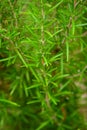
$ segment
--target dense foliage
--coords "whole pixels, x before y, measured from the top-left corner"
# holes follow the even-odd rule
[[[80,100],[81,96],[84,92],[82,88],[85,85],[84,90],[86,90],[87,80],[86,82],[87,66],[87,55],[86,57],[87,49],[87,30],[86,32],[87,26],[87,10],[86,3],[87,5],[87,0],[24,0],[0,0],[0,130],[63,130],[87,130],[87,125],[81,112],[82,108]]]

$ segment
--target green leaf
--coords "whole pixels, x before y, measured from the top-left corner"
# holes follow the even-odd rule
[[[41,130],[42,129],[49,124],[49,121],[46,121],[42,123],[36,130]]]
[[[60,96],[69,95],[73,94],[69,91],[63,91],[58,93],[54,96]]]
[[[47,66],[48,66],[48,61],[44,55],[43,58],[45,63],[43,64]]]
[[[35,100],[27,102],[27,104],[34,104],[40,102],[40,100]]]
[[[29,65],[29,67],[32,73],[37,80],[37,81],[41,81],[40,80],[37,74],[33,68]]]
[[[13,95],[16,89],[17,89],[18,83],[19,82],[15,81],[11,84],[11,90],[10,95]]]
[[[20,105],[15,102],[10,101],[5,99],[0,99],[0,100],[1,103],[5,103],[13,106],[20,107]]]
[[[28,93],[27,86],[25,82],[23,82],[23,85],[26,97],[28,97]]]
[[[61,1],[56,4],[56,5],[49,9],[49,12],[51,12],[57,8],[63,1],[64,0],[61,0]]]
[[[51,95],[49,92],[48,94],[50,101],[51,101],[55,104],[53,105],[57,105],[57,100],[52,96]]]
[[[79,27],[87,26],[87,23],[82,23],[84,24],[78,24],[74,26]]]
[[[54,37],[54,36],[64,30],[62,29],[61,29],[57,31],[53,34],[49,33],[51,32],[46,31],[44,32],[48,34],[50,38]],[[48,39],[49,39],[49,38],[48,37]]]
[[[8,61],[15,58],[15,56],[10,56],[10,57],[2,59],[0,59],[0,62]]]
[[[67,59],[66,57],[68,63],[69,59],[69,44],[67,40],[66,43],[66,55]]]
[[[68,86],[67,85],[72,81],[70,80],[68,81],[63,85],[60,87],[58,91],[61,92],[59,91],[63,91],[64,88]]]
[[[72,35],[76,34],[75,33],[75,22],[72,18]]]
[[[54,62],[60,59],[60,56],[63,54],[61,53],[59,54],[58,54],[54,56],[51,58],[50,57],[49,63],[52,62]]]
[[[31,89],[39,87],[41,84],[35,84],[33,85],[32,85],[27,88],[28,90]]]
[[[61,73],[63,76],[64,68],[64,62],[63,55],[61,55],[61,62],[60,60],[61,64]]]
[[[58,76],[58,78],[64,78],[69,76],[69,74],[65,74]]]
[[[28,65],[19,51],[17,49],[15,50],[22,62],[27,69],[28,67]]]

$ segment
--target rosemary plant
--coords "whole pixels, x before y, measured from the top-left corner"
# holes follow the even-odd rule
[[[0,0],[0,130],[54,130],[87,130],[87,124],[84,118],[82,110],[83,106],[81,103],[81,95],[84,94],[84,90],[86,90],[87,80],[86,82],[87,59],[86,55],[87,51],[87,37],[86,39],[87,31],[87,20],[86,16],[87,12],[87,8],[86,4],[87,0],[46,0],[25,0]],[[85,101],[85,107],[87,107],[87,103]]]

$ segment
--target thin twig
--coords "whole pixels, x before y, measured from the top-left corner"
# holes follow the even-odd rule
[[[41,42],[43,46],[45,44],[44,37],[44,27],[43,22],[45,18],[44,9],[43,5],[43,1],[41,0],[41,9],[42,19],[41,32]]]
[[[47,88],[45,91],[45,101],[51,115],[51,119],[57,124],[58,124],[56,116],[56,114],[52,108],[50,103],[50,99],[48,93],[47,92]],[[41,12],[42,18],[41,31],[41,41],[43,47],[45,45],[44,34],[44,23],[45,15],[44,11],[43,0],[41,0]],[[44,62],[42,58],[42,64],[44,67]],[[48,87],[47,85],[46,87]],[[43,55],[44,55],[44,54],[43,53]],[[44,75],[43,74],[43,76],[44,76]],[[53,113],[53,114],[52,115],[52,113]]]
[[[15,26],[17,29],[18,25],[16,14],[14,11],[14,8],[10,0],[8,0],[12,13],[15,21]]]

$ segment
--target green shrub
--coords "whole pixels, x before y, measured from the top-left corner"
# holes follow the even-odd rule
[[[54,130],[86,130],[87,126],[80,111],[81,105],[79,100],[83,92],[79,84],[81,83],[86,86],[86,69],[87,59],[86,54],[87,50],[86,39],[87,20],[86,16],[87,12],[86,1],[80,0],[46,0],[35,0],[31,1],[17,0],[4,0],[0,2],[1,6],[0,11],[1,12],[0,17],[0,73],[0,130]]]

